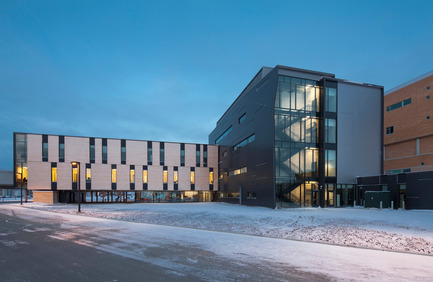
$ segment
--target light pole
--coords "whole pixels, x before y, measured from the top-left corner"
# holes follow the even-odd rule
[[[22,197],[23,180],[23,162],[19,163],[21,164],[21,169],[20,176],[21,174],[20,189],[20,205],[22,205],[23,204]]]
[[[77,171],[77,177],[78,195],[78,211],[80,214],[81,210],[81,200],[80,183],[80,162],[77,162],[73,161],[72,163],[71,161],[72,167],[72,171],[76,165]],[[73,175],[72,175],[73,177],[75,176]]]

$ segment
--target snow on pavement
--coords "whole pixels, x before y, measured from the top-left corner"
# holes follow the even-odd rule
[[[257,207],[251,207],[221,203],[152,203],[150,204],[88,204],[82,205],[82,213],[89,216],[163,225],[194,228],[206,230],[220,231],[276,238],[293,239],[307,241],[321,242],[332,244],[417,253],[433,255],[433,211],[425,210],[387,210],[352,208],[324,208],[272,209]],[[25,207],[49,211],[72,214],[76,214],[76,205],[68,204],[60,204],[50,205],[38,203],[27,203]]]
[[[305,272],[311,272],[325,275],[332,280],[363,281],[381,280],[390,281],[430,281],[433,276],[433,256],[403,253],[387,252],[382,251],[347,247],[262,237],[242,234],[226,233],[175,227],[153,225],[123,221],[116,221],[100,218],[86,217],[75,215],[71,205],[67,206],[60,205],[56,208],[72,214],[55,214],[37,210],[30,212],[26,209],[22,209],[17,205],[11,205],[9,212],[17,216],[32,220],[60,222],[63,231],[58,234],[56,239],[63,240],[69,240],[118,255],[125,256],[174,269],[185,266],[176,264],[176,260],[169,258],[153,261],[149,261],[145,255],[145,250],[157,246],[165,246],[169,247],[173,244],[202,249],[204,253],[208,252],[230,262],[251,265],[259,265],[268,264],[274,266],[275,271],[283,272],[289,267],[298,269]],[[210,205],[191,205],[202,212],[206,211],[210,214],[220,214],[215,210],[221,210],[220,217],[225,217],[230,209],[243,211],[243,216],[237,215],[238,219],[256,217],[268,218],[273,211],[264,209],[252,209],[228,205],[212,204]],[[155,207],[146,206],[146,210],[155,215],[161,209],[171,213],[173,206],[166,209],[162,205]],[[430,223],[418,222],[409,223],[417,229],[427,229]],[[192,208],[179,205],[179,215],[188,216]],[[351,219],[362,222],[366,214],[359,214],[357,210],[352,214]],[[105,212],[112,215],[107,205],[93,208],[101,214]],[[133,211],[137,209],[136,205],[126,205],[121,212]],[[328,215],[322,218],[316,216],[316,222],[325,223]],[[48,209],[49,206],[40,205],[38,209]],[[193,263],[199,258],[192,257],[188,259]],[[377,226],[372,219],[367,225]],[[9,208],[5,206],[0,206],[0,212]],[[286,211],[274,211],[278,214],[286,214]],[[299,210],[293,213],[311,212]],[[88,214],[91,207],[86,205]],[[380,221],[389,216],[385,215]],[[220,277],[221,282],[226,278]],[[83,236],[86,240],[80,240]],[[367,214],[371,211],[365,210]],[[392,222],[391,218],[387,223]],[[347,214],[352,212],[343,212]]]

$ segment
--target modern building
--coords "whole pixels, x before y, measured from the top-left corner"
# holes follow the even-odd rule
[[[218,190],[218,182],[213,176],[218,170],[218,146],[211,145],[102,138],[49,135],[25,133],[14,133],[14,161],[15,187],[23,186],[33,192],[33,201],[38,202],[54,203],[59,202],[77,202],[80,193],[82,202],[172,202],[211,201],[214,190]]]
[[[433,71],[432,71],[385,92],[384,103],[384,147],[385,145],[384,173],[389,174],[394,174],[406,172],[433,170]]]
[[[209,144],[219,145],[219,191],[217,195],[218,200],[227,201],[239,201],[243,204],[273,207],[344,206],[353,204],[354,188],[358,176],[378,175],[383,171],[383,87],[336,78],[334,74],[282,66],[274,68],[263,67],[218,121],[216,127],[209,136]]]

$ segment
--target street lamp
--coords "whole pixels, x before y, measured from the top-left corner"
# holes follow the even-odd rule
[[[21,178],[20,185],[20,205],[24,204],[23,203],[22,198],[23,180],[23,162],[19,163],[21,164],[21,169],[20,174]]]
[[[73,183],[74,181],[74,167],[78,168],[77,169],[77,178],[78,194],[78,211],[80,214],[81,210],[81,200],[80,183],[80,162],[73,161],[71,162],[72,166],[72,171]]]

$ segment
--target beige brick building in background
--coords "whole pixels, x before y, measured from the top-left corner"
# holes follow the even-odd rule
[[[217,174],[218,170],[218,146],[212,145],[101,138],[48,135],[24,133],[14,133],[15,152],[14,159],[16,175],[15,186],[19,187],[22,181],[24,186],[33,192],[35,202],[53,203],[58,202],[78,202],[78,189],[81,189],[81,198],[83,202],[173,202],[206,201],[212,200],[212,191],[218,190]]]
[[[384,103],[384,145],[385,149],[384,160],[384,173],[389,174],[430,170],[433,170],[433,71],[432,71],[385,92]]]

